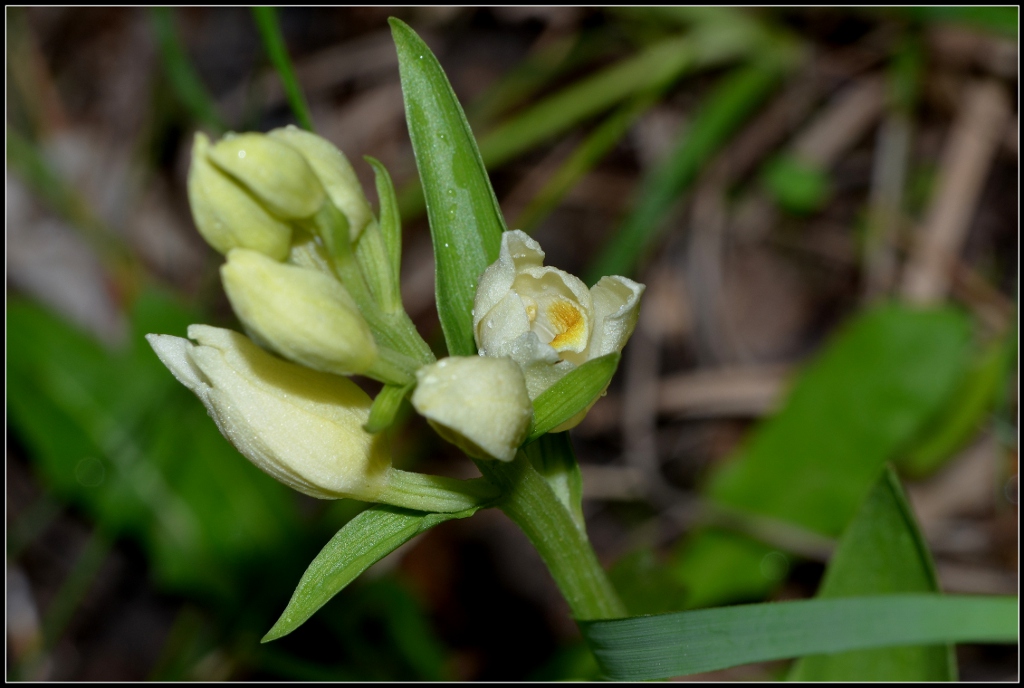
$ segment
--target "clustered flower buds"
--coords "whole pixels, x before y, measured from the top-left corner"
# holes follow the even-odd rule
[[[363,374],[412,392],[411,403],[442,436],[475,458],[511,461],[526,438],[533,414],[532,400],[579,364],[622,348],[635,326],[643,286],[622,277],[604,278],[589,291],[578,278],[544,264],[540,245],[518,230],[503,234],[499,259],[481,275],[474,310],[474,332],[481,356],[447,358],[436,362],[405,313],[397,293],[397,247],[389,247],[350,163],[334,145],[313,134],[290,127],[265,134],[229,135],[213,145],[203,133],[196,136],[187,187],[193,215],[202,237],[227,259],[220,271],[227,297],[248,335],[202,325],[189,327],[189,339],[149,334],[150,345],[173,374],[200,398],[224,435],[255,465],[287,485],[318,498],[346,497],[404,505],[437,504],[439,508],[465,508],[467,491],[455,499],[432,478],[393,470],[383,437],[365,430],[372,404],[368,396],[344,375]],[[586,409],[555,431],[571,428],[584,416]]]

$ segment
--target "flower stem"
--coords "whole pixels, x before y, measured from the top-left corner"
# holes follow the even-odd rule
[[[537,472],[524,454],[520,451],[513,462],[475,461],[486,478],[503,489],[504,497],[497,505],[523,530],[540,554],[577,620],[589,620],[613,618],[625,616],[625,608],[602,568],[584,531],[577,527],[568,511],[542,476]]]

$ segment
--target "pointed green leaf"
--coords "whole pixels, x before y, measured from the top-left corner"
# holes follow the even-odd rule
[[[382,163],[370,156],[364,156],[364,160],[373,167],[379,203],[379,225],[389,259],[396,293],[400,293],[401,246],[402,236],[401,219],[395,190],[390,175]]]
[[[538,473],[545,479],[556,496],[570,514],[579,530],[585,531],[585,523],[582,507],[582,477],[569,435],[565,432],[542,436],[539,441],[529,444],[522,450]]]
[[[872,490],[842,537],[829,565],[816,597],[821,599],[854,597],[860,595],[931,592],[940,592],[930,553],[918,528],[911,509],[891,468],[887,468]],[[805,657],[793,666],[789,679],[801,681],[956,681],[956,665],[952,646],[930,645],[867,650]]]
[[[607,387],[617,368],[621,355],[616,352],[587,362],[570,372],[536,398],[533,403],[534,416],[527,442],[533,441],[587,408]]]
[[[471,516],[478,509],[474,508],[459,512],[439,514],[418,512],[384,505],[375,505],[363,511],[338,531],[307,568],[281,617],[260,642],[269,642],[291,633],[367,568],[415,536],[445,521]]]
[[[894,646],[960,642],[1017,643],[1017,597],[921,594],[902,594],[831,599],[818,599],[743,605],[611,620],[578,622],[607,679],[629,681],[674,677],[751,663],[805,655]]]
[[[472,309],[479,276],[498,256],[501,232],[505,230],[505,224],[474,138],[461,107],[436,57],[408,25],[392,17],[390,21],[397,50],[408,127],[425,196],[436,264],[436,295],[438,312],[450,355],[475,355],[476,349],[472,329]]]
[[[367,432],[376,433],[383,431],[392,425],[403,400],[412,388],[412,384],[403,386],[387,384],[381,390],[375,398],[371,407],[369,419],[364,427]]]

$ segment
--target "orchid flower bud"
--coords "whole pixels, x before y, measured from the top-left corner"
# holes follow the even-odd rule
[[[257,133],[246,133],[223,138],[209,149],[208,157],[216,166],[234,178],[280,219],[288,221],[309,218],[320,209],[326,198],[323,187],[301,153],[287,143],[266,135]]]
[[[480,277],[474,305],[474,335],[481,356],[510,357],[523,369],[530,398],[534,399],[574,368],[590,360],[622,349],[635,328],[644,286],[624,277],[605,277],[589,290],[578,278],[556,268],[543,266],[544,253],[539,244],[520,230],[503,233],[499,257]],[[585,411],[552,431],[558,432],[574,427],[585,416]]]
[[[267,135],[287,144],[299,152],[310,166],[322,185],[332,203],[345,215],[349,225],[350,239],[355,242],[363,230],[374,218],[372,210],[357,176],[352,166],[342,151],[324,138],[291,125],[287,127],[273,130]]]
[[[281,261],[288,255],[292,231],[290,226],[272,215],[249,193],[233,179],[211,163],[208,157],[211,142],[203,133],[197,133],[194,140],[191,165],[188,176],[188,195],[194,221],[201,235],[218,253],[225,254],[233,248],[251,249]]]
[[[511,461],[527,434],[532,416],[532,407],[521,369],[509,358],[449,357],[420,369],[417,373],[417,385],[411,399],[413,407],[429,421],[441,436],[475,458]]]
[[[291,361],[325,372],[347,375],[364,372],[377,360],[378,352],[371,330],[351,297],[339,281],[318,270],[279,263],[257,252],[244,249],[236,249],[228,252],[227,261],[220,269],[226,293],[237,316],[255,339]]]
[[[327,499],[347,497],[371,502],[382,492],[391,471],[390,459],[382,435],[371,435],[362,429],[369,416],[371,399],[347,378],[321,373],[283,361],[262,350],[242,335],[229,330],[194,324],[188,330],[189,340],[167,335],[146,335],[153,349],[175,377],[199,397],[225,437],[249,460],[274,478],[307,495]]]

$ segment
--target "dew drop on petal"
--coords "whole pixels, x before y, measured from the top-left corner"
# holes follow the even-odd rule
[[[238,156],[241,160],[242,159],[246,157],[246,151],[244,150],[239,150],[238,152]]]

